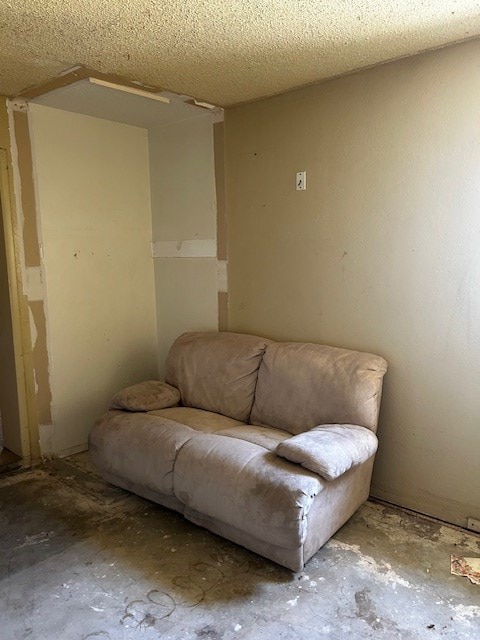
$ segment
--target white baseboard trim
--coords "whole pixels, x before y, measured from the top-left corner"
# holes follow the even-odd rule
[[[83,443],[85,444],[82,444],[71,447],[64,449],[58,453],[58,457],[61,458],[67,457],[74,454],[83,452],[88,450],[88,443]]]

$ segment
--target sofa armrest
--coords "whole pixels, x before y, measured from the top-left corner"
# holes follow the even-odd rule
[[[343,424],[329,424],[318,426],[308,431],[292,437],[280,443],[275,450],[278,455],[292,462],[297,463],[329,481],[336,479],[350,469],[365,462],[375,454],[378,446],[377,435],[363,426]]]
[[[119,391],[112,399],[110,409],[119,409],[134,412],[142,412],[162,409],[177,406],[180,401],[180,393],[178,389],[164,382],[151,380],[139,383]]]

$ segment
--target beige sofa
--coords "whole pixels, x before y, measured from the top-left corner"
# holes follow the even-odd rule
[[[370,354],[308,343],[281,343],[250,335],[212,332],[182,334],[173,345],[167,359],[166,382],[148,381],[123,390],[113,398],[111,410],[98,421],[90,434],[90,450],[94,463],[107,481],[180,512],[189,520],[295,571],[301,570],[310,557],[338,530],[367,498],[377,440],[375,434],[386,362],[383,358]]]

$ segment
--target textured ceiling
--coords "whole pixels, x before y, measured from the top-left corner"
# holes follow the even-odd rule
[[[480,34],[480,0],[0,0],[0,93],[12,96],[30,86],[45,82],[67,68],[80,64],[102,72],[112,73],[226,106],[285,91],[292,88]]]

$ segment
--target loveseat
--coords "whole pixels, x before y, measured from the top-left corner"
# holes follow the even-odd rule
[[[377,447],[376,431],[386,360],[376,355],[315,344],[273,341],[256,336],[225,332],[194,333],[182,334],[172,346],[167,359],[165,382],[147,381],[122,390],[113,398],[111,408],[95,425],[88,440],[92,459],[106,481],[182,513],[186,519],[295,571],[300,571],[311,556],[346,522],[368,497],[374,457]]]

